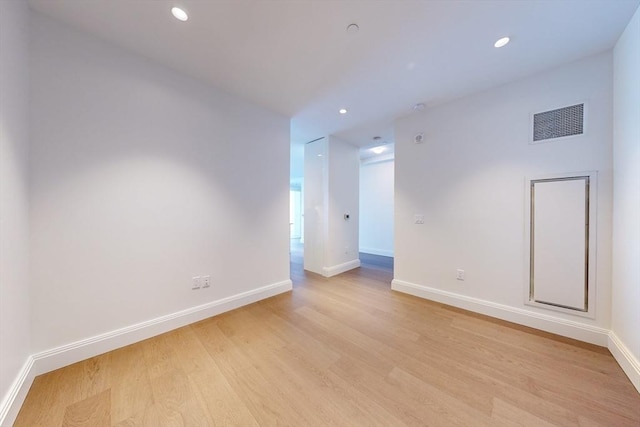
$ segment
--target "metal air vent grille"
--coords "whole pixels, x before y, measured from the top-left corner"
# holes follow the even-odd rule
[[[584,134],[584,103],[539,113],[533,115],[533,142],[575,135]]]

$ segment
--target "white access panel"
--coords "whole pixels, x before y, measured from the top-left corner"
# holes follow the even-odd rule
[[[553,179],[531,180],[530,221],[530,277],[529,300],[533,302],[573,310],[585,312],[589,309],[589,194],[590,176],[579,176]]]

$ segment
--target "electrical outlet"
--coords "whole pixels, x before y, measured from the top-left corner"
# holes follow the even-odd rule
[[[462,281],[466,280],[465,279],[465,270],[461,269],[457,269],[456,275],[456,279]]]
[[[193,290],[200,289],[201,287],[201,277],[199,276],[194,276],[196,277],[192,277],[192,285],[191,289]]]
[[[210,286],[210,276],[208,275],[201,277],[201,282],[202,288],[209,288]]]
[[[414,217],[414,223],[417,224],[424,224],[424,215],[422,214],[415,214]]]

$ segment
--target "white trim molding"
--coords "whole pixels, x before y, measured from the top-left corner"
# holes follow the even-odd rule
[[[325,277],[331,277],[356,268],[360,267],[361,264],[359,258],[354,260],[350,261],[340,264],[334,266],[326,267],[322,267],[322,275]]]
[[[193,307],[163,316],[68,344],[34,354],[28,357],[26,362],[0,406],[0,427],[12,425],[31,385],[36,376],[86,359],[91,357],[129,345],[225,312],[292,290],[292,280],[286,280],[280,282]]]
[[[621,367],[638,392],[640,393],[640,362],[631,352],[613,331],[610,331],[608,335],[608,348],[617,362]]]
[[[34,360],[32,356],[29,356],[17,376],[6,395],[0,404],[0,426],[12,426],[16,418],[36,375],[33,368]]]
[[[394,251],[392,250],[378,249],[374,248],[362,247],[359,250],[359,252],[369,254],[383,256],[390,257],[394,257]]]
[[[609,330],[603,328],[552,316],[502,304],[445,291],[430,287],[394,279],[391,288],[397,291],[460,308],[503,320],[586,342],[606,347],[609,339]]]

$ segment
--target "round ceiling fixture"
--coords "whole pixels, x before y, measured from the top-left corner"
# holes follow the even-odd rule
[[[346,29],[347,33],[350,34],[356,34],[359,30],[359,26],[355,23],[351,23],[353,24],[348,25]]]
[[[414,111],[420,111],[424,110],[425,106],[425,104],[423,103],[418,103],[414,105],[413,108]]]
[[[509,37],[504,37],[502,38],[501,38],[494,43],[494,47],[499,48],[503,47],[509,43],[510,39]]]
[[[178,7],[173,7],[171,10],[172,15],[177,19],[183,22],[188,20],[188,16],[186,12],[182,9]]]
[[[376,154],[380,154],[385,151],[385,147],[383,146],[379,146],[371,148],[371,151]]]
[[[342,107],[339,111],[339,113],[343,115],[347,113],[348,112],[347,109],[343,108]]]
[[[380,141],[382,138],[379,136],[374,136],[372,139],[375,141]]]

